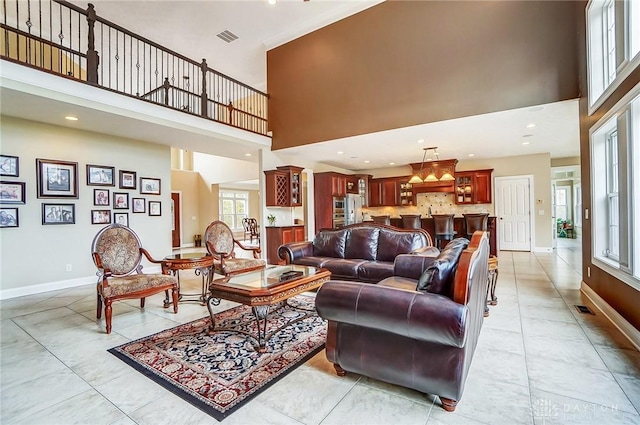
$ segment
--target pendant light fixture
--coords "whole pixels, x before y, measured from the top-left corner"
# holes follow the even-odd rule
[[[448,181],[454,180],[454,178],[451,174],[447,172],[441,179],[438,179],[432,166],[427,176],[423,178],[423,173],[426,156],[428,151],[432,150],[435,160],[439,160],[439,155],[437,151],[437,147],[427,147],[423,148],[424,152],[423,157],[421,164],[420,171],[416,174],[412,176],[408,183],[415,184],[426,182],[436,182],[441,180]]]

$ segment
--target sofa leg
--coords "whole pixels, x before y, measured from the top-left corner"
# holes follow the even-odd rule
[[[446,411],[451,412],[455,411],[458,401],[442,397],[440,397],[443,409]]]
[[[337,375],[343,377],[341,376],[346,376],[346,371],[339,366],[338,364],[335,364],[333,365]]]

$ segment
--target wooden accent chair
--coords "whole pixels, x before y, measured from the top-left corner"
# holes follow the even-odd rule
[[[222,221],[213,221],[207,228],[204,235],[205,244],[208,252],[214,257],[214,272],[225,276],[254,270],[266,267],[266,261],[258,257],[261,252],[260,247],[247,247],[234,238],[232,230]],[[246,251],[251,251],[254,258],[236,258],[234,250],[235,245]]]
[[[93,261],[98,269],[97,296],[97,318],[101,320],[102,304],[104,305],[107,335],[111,333],[112,327],[112,301],[140,298],[140,307],[144,309],[145,297],[164,291],[168,299],[168,290],[172,291],[174,313],[178,312],[178,282],[176,277],[170,275],[163,262],[152,258],[148,252],[142,248],[140,240],[134,231],[125,226],[115,223],[101,229],[94,238],[91,246]],[[162,274],[143,274],[141,263],[143,254],[151,263],[162,264]]]

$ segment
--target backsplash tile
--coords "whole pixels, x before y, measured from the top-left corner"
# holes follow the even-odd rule
[[[455,202],[454,194],[450,193],[421,193],[416,195],[417,205],[413,206],[383,207],[373,207],[363,208],[365,219],[369,219],[373,215],[389,215],[392,217],[398,217],[404,214],[420,214],[424,217],[428,216],[430,207],[432,214],[454,214],[457,216],[467,213],[488,213],[494,216],[494,208],[493,204],[458,205]]]

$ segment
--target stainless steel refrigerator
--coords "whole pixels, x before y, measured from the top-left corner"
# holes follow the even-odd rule
[[[359,194],[348,194],[346,198],[345,207],[345,217],[346,225],[362,222],[363,221],[362,206],[363,205],[362,198]]]

